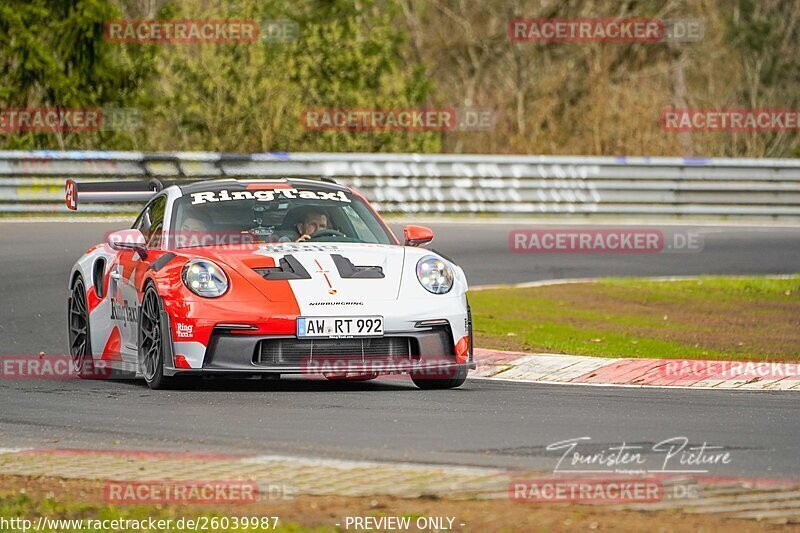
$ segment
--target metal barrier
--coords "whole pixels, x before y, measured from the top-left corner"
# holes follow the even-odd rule
[[[0,151],[0,212],[65,212],[63,185],[67,177],[80,180],[137,179],[148,177],[174,178],[280,176],[335,177],[361,191],[382,212],[423,213],[489,213],[543,215],[673,216],[698,215],[741,217],[800,218],[800,159],[732,159],[692,158],[462,155],[306,153],[225,154],[201,152],[166,153],[112,152]],[[136,211],[136,206],[124,205],[85,204],[80,210],[92,212]]]

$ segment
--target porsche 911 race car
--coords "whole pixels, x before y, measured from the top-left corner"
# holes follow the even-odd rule
[[[66,186],[67,205],[73,210],[86,201],[147,201],[131,228],[110,233],[105,242],[89,249],[72,268],[69,279],[68,317],[70,352],[79,377],[108,376],[98,368],[143,378],[151,388],[165,388],[184,376],[245,374],[273,378],[286,374],[322,375],[330,379],[367,380],[386,374],[409,374],[419,388],[454,388],[464,383],[469,369],[474,369],[471,316],[466,296],[467,281],[461,268],[440,254],[420,248],[434,238],[431,230],[420,226],[405,226],[403,245],[360,193],[329,180],[287,179],[227,179],[165,183],[154,179],[149,182],[77,183],[69,179]]]

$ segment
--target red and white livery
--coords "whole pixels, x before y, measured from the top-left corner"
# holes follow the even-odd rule
[[[74,210],[85,201],[144,201],[148,202],[130,229],[110,233],[106,241],[88,250],[70,271],[68,313],[70,349],[79,376],[88,377],[123,374],[143,377],[151,388],[165,388],[184,376],[244,374],[274,377],[284,374],[309,374],[341,379],[371,379],[384,374],[408,374],[420,388],[449,388],[461,386],[473,365],[472,332],[466,278],[461,268],[442,255],[423,248],[434,237],[429,228],[406,226],[402,245],[366,200],[356,191],[333,182],[301,179],[223,179],[198,182],[162,182],[67,183],[67,205]]]

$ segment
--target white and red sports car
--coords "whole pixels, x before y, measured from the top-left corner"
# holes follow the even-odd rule
[[[198,182],[67,183],[67,205],[73,210],[83,201],[148,201],[131,228],[109,234],[106,242],[90,248],[70,271],[68,313],[70,351],[78,374],[84,377],[108,375],[97,368],[144,378],[151,388],[164,388],[183,375],[246,374],[273,378],[282,374],[312,374],[341,379],[371,379],[384,374],[408,374],[420,388],[452,388],[462,385],[473,363],[471,316],[466,296],[467,282],[462,269],[442,255],[420,248],[434,238],[430,229],[407,225],[402,245],[362,195],[335,182],[300,179],[223,179]]]

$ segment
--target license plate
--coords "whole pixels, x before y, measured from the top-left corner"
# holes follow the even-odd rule
[[[383,316],[363,316],[361,317],[298,317],[297,322],[297,337],[306,337],[345,338],[356,337],[376,337],[384,335],[383,324]]]

